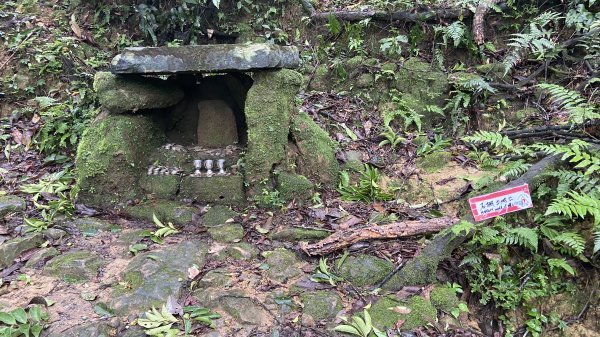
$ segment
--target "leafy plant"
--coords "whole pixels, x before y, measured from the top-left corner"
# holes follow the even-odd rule
[[[377,146],[381,147],[388,144],[390,145],[392,149],[394,149],[400,144],[408,140],[405,140],[407,139],[403,137],[398,133],[389,125],[384,125],[385,130],[380,133],[380,136],[384,137],[385,139],[381,141]]]
[[[327,264],[327,258],[322,257],[319,261],[319,265],[315,273],[311,275],[310,279],[315,282],[328,283],[333,286],[336,286],[336,282],[340,282],[344,279],[332,273],[329,268]]]
[[[396,36],[385,38],[379,39],[380,47],[380,51],[385,55],[392,57],[401,55],[403,45],[408,43],[408,38],[406,35],[398,34]],[[396,33],[393,29],[390,33]]]
[[[137,323],[145,329],[145,334],[149,336],[166,337],[174,337],[178,335],[181,331],[178,329],[172,329],[173,324],[177,323],[178,319],[174,316],[167,310],[166,306],[163,306],[160,312],[155,307],[145,313],[145,318],[141,318],[137,320]]]
[[[344,171],[340,173],[340,182],[338,186],[338,192],[340,192],[343,200],[354,201],[388,201],[394,198],[393,194],[390,193],[383,190],[379,183],[380,177],[377,169],[365,164],[363,169],[360,173],[359,179],[357,183],[353,184],[350,183],[350,177],[348,172]]]
[[[592,104],[577,92],[572,90],[567,89],[562,86],[554,84],[543,83],[536,86],[548,93],[552,102],[560,109],[566,111],[569,115],[569,121],[572,123],[582,123],[588,120],[600,118],[600,114],[597,107]]]
[[[353,315],[350,320],[345,319],[346,324],[337,325],[334,329],[335,331],[349,334],[362,337],[368,337],[372,336],[379,337],[384,337],[388,335],[375,328],[372,324],[371,317],[366,308],[363,311],[363,318],[359,315]]]
[[[261,194],[254,197],[255,201],[259,204],[265,206],[275,207],[279,208],[284,207],[286,202],[280,194],[279,190],[269,190],[265,188],[262,190]]]
[[[189,320],[196,321],[210,327],[211,328],[215,328],[215,323],[211,320],[221,318],[220,314],[212,312],[208,309],[203,307],[197,306],[186,306],[183,308],[184,314],[184,321]],[[188,332],[187,329],[186,327],[186,332]]]
[[[418,156],[421,156],[440,151],[449,146],[452,142],[448,139],[446,139],[441,135],[435,133],[433,141],[428,141],[423,143],[418,147],[416,152]]]
[[[44,322],[48,320],[48,316],[47,312],[43,311],[39,305],[34,305],[26,309],[19,308],[8,312],[0,311],[0,337],[15,337],[26,336],[39,337],[44,327]]]
[[[157,230],[150,232],[150,238],[154,243],[162,244],[166,237],[180,232],[170,221],[166,225],[164,224],[157,218],[155,214],[153,214],[153,221],[158,228]]]

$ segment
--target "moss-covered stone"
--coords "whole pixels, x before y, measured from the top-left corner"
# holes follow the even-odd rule
[[[149,117],[143,116],[120,116],[110,116],[91,125],[84,133],[78,148],[76,162],[77,185],[80,190],[78,197],[79,202],[92,206],[102,208],[108,208],[135,197],[140,193],[138,183],[140,175],[146,173],[147,158],[153,148],[157,147],[164,141],[164,133],[158,129]]]
[[[52,258],[60,254],[60,253],[54,246],[49,248],[44,248],[38,251],[32,255],[30,259],[26,262],[25,267],[30,268],[34,268],[43,265],[47,261]]]
[[[340,276],[357,286],[361,286],[375,285],[383,280],[390,272],[394,270],[394,266],[391,262],[372,256],[364,254],[356,256],[349,256],[339,268],[339,276]]]
[[[134,218],[143,219],[152,222],[154,213],[163,223],[170,222],[181,225],[191,223],[194,219],[197,211],[195,207],[183,206],[176,202],[164,200],[155,200],[153,201],[149,201],[132,206],[128,206],[123,209],[124,213]]]
[[[449,312],[458,306],[459,300],[456,295],[456,291],[452,288],[447,286],[437,286],[430,292],[430,300],[432,305],[438,310],[445,312]]]
[[[85,235],[91,235],[96,234],[103,231],[105,232],[109,231],[114,228],[117,228],[117,226],[109,222],[89,217],[81,218],[73,220],[70,224],[75,227],[81,232]]]
[[[229,284],[231,280],[231,276],[228,276],[229,271],[225,269],[215,269],[207,272],[198,282],[198,286],[206,288],[209,287],[221,287],[225,286]]]
[[[307,113],[299,113],[292,121],[291,133],[299,152],[296,165],[299,172],[314,181],[330,186],[336,184],[339,168],[335,154],[336,150],[334,142],[330,139],[328,134],[317,125]]]
[[[268,324],[269,320],[269,314],[262,307],[257,304],[255,300],[249,297],[239,296],[240,295],[230,296],[226,296],[220,297],[219,302],[223,310],[231,316],[237,321],[244,324],[263,325]]]
[[[180,182],[182,178],[176,175],[142,175],[138,183],[145,193],[154,195],[154,197],[162,199],[171,199],[175,197],[180,187]]]
[[[241,241],[244,235],[244,231],[242,226],[238,224],[226,224],[219,226],[211,227],[208,229],[208,233],[212,239],[218,242],[227,243],[232,243]]]
[[[396,72],[395,87],[402,93],[402,97],[405,101],[408,107],[413,109],[417,113],[423,115],[422,120],[424,127],[433,125],[442,118],[440,115],[427,109],[427,105],[435,105],[440,107],[444,105],[449,89],[449,84],[446,74],[435,68],[430,64],[422,61],[417,58],[408,58]]]
[[[257,248],[250,244],[246,242],[238,242],[240,243],[229,244],[224,250],[220,251],[217,255],[217,260],[224,260],[230,258],[234,260],[251,260],[257,257],[259,252]]]
[[[397,64],[393,63],[384,63],[383,65],[382,63],[381,70],[384,71],[391,72],[395,72],[398,68]]]
[[[438,151],[439,152],[434,152],[426,155],[417,159],[417,165],[428,173],[432,173],[441,169],[447,165],[450,160],[452,160],[452,155],[450,152],[446,152]]]
[[[303,313],[311,316],[315,320],[332,320],[343,307],[341,299],[335,291],[321,290],[322,291],[306,292],[300,295],[303,305]]]
[[[302,82],[302,75],[292,70],[283,69],[276,71],[265,71],[255,73],[253,77],[254,82],[247,94],[245,109],[248,138],[247,150],[245,158],[245,164],[246,178],[250,186],[250,195],[258,195],[263,187],[261,183],[270,177],[275,166],[285,162],[287,152],[286,148],[288,140],[290,115],[295,105],[295,98]]]
[[[494,80],[500,80],[505,77],[505,65],[502,63],[491,63],[487,64],[482,64],[475,67],[478,73],[487,78]]]
[[[49,275],[60,278],[66,282],[73,283],[77,283],[86,281],[96,277],[100,267],[105,263],[95,253],[87,251],[75,251],[71,252],[67,252],[54,258],[45,265],[44,272]]]
[[[413,296],[408,303],[403,302],[395,298],[387,297],[380,299],[373,305],[369,311],[373,322],[373,325],[379,329],[383,329],[392,327],[400,320],[404,321],[401,327],[402,330],[408,331],[433,322],[436,318],[436,310],[427,299],[419,296]],[[397,307],[402,307],[403,310],[393,311]],[[409,313],[401,314],[396,311],[404,311]]]
[[[0,217],[2,217],[9,213],[16,212],[24,211],[26,207],[25,199],[16,196],[8,195],[0,195]]]
[[[204,226],[211,227],[222,225],[226,223],[230,219],[232,219],[238,216],[238,213],[234,211],[230,208],[226,206],[222,205],[217,205],[212,207],[206,212],[202,218],[202,223]]]
[[[265,271],[269,279],[279,282],[284,282],[289,279],[298,276],[302,273],[296,265],[299,261],[295,253],[286,249],[276,249],[276,250],[262,253],[266,256],[266,262],[270,268]]]
[[[321,64],[316,67],[308,88],[308,89],[318,91],[325,91],[330,90],[331,82],[328,65],[326,64]]]
[[[362,73],[356,80],[356,87],[362,89],[369,88],[373,86],[375,80],[375,76],[373,74],[369,73]]]
[[[384,290],[389,290],[396,291],[405,286],[426,285],[436,282],[436,272],[440,259],[436,258],[431,258],[422,256],[418,256],[414,261],[414,263],[407,264],[402,269],[402,273],[396,273],[387,281],[383,287]]]
[[[40,233],[34,233],[28,235],[24,237],[15,238],[0,244],[0,270],[5,268],[9,266],[13,263],[15,258],[19,256],[22,253],[30,249],[36,248],[44,242],[44,236]]]
[[[244,178],[240,175],[235,174],[227,176],[214,176],[209,178],[203,177],[183,177],[181,183],[178,198],[196,200],[220,204],[243,204],[246,200],[246,194],[244,188]]]
[[[286,200],[299,199],[301,200],[310,198],[314,192],[313,188],[313,184],[303,175],[293,174],[285,172],[282,172],[277,175],[277,189],[280,193],[281,197]]]
[[[271,239],[281,241],[310,241],[319,240],[327,237],[332,233],[325,230],[302,228],[293,227],[295,228],[286,228],[276,231],[271,235]]]
[[[184,98],[184,92],[172,83],[156,78],[152,78],[137,76],[120,76],[107,72],[99,72],[95,75],[93,87],[97,93],[99,102],[105,108],[112,113],[120,113],[128,111],[136,111],[142,109],[150,109],[163,108],[175,105]]]

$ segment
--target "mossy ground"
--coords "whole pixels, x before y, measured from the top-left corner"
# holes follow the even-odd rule
[[[287,200],[297,199],[301,200],[310,198],[313,193],[313,184],[307,178],[302,175],[292,174],[286,172],[282,172],[277,175],[277,189],[280,193],[281,197]]]

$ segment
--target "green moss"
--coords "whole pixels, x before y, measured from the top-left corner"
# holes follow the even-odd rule
[[[365,57],[360,55],[358,55],[349,59],[345,62],[346,68],[350,70],[358,68],[363,67],[365,62]]]
[[[250,244],[245,242],[236,243],[226,246],[228,247],[221,251],[217,255],[217,259],[222,260],[229,258],[236,260],[251,260],[256,258],[259,252],[258,252],[257,248]]]
[[[310,241],[319,240],[328,237],[331,233],[325,230],[312,229],[300,228],[286,228],[276,232],[271,235],[271,240],[286,241]]]
[[[164,176],[162,175],[142,175],[139,182],[140,187],[148,194],[153,194],[157,198],[166,199],[170,199],[175,197],[179,189],[181,177],[173,175]]]
[[[339,167],[335,155],[335,143],[330,139],[328,134],[315,123],[307,113],[299,113],[294,119],[292,124],[291,133],[299,152],[297,167],[298,171],[312,180],[330,186],[334,185],[337,181],[339,171]]]
[[[121,296],[131,292],[132,290],[137,289],[143,284],[144,280],[143,274],[138,271],[130,271],[123,274],[122,282],[116,285],[113,289],[112,296]]]
[[[25,199],[16,196],[8,195],[0,195],[0,218],[7,214],[13,212],[17,212],[24,211],[26,207],[26,203]]]
[[[340,298],[335,291],[320,290],[322,291],[306,292],[300,295],[303,305],[303,314],[309,315],[316,320],[329,320],[335,318],[336,314],[343,308],[341,299]]]
[[[132,206],[128,206],[123,209],[123,212],[129,216],[140,219],[143,219],[152,222],[154,213],[158,217],[160,221],[164,223],[169,222],[180,225],[188,224],[193,221],[197,210],[193,207],[183,206],[176,202],[158,199],[158,200],[145,202]]]
[[[84,133],[77,150],[76,165],[77,186],[80,190],[78,197],[79,201],[88,205],[101,208],[108,208],[133,198],[139,195],[138,180],[141,174],[146,174],[147,159],[151,149],[159,146],[164,140],[164,133],[157,128],[149,117],[141,116],[129,116],[119,115],[106,118],[91,125]]]
[[[390,279],[383,287],[384,290],[390,290],[394,291],[399,290],[404,286],[425,285],[436,282],[436,273],[440,258],[434,258],[426,257],[423,255],[419,255],[404,266],[401,271],[393,275]]]
[[[312,78],[310,82],[310,89],[318,91],[327,91],[331,87],[331,82],[328,65],[326,64],[321,64],[316,67]]]
[[[452,153],[446,152],[438,151],[440,152],[434,152],[424,156],[417,159],[417,165],[428,173],[432,173],[437,171],[443,168],[450,162],[452,158]]]
[[[452,288],[447,286],[437,286],[430,292],[430,300],[432,305],[437,309],[444,312],[449,312],[458,306],[459,300],[456,295],[456,291]]]
[[[86,251],[77,251],[73,252],[68,252],[54,258],[48,263],[44,269],[45,273],[52,276],[59,277],[65,281],[71,283],[77,283],[86,281],[97,276],[98,271],[103,264],[102,260],[94,253]]]
[[[280,196],[286,200],[299,199],[307,199],[311,197],[313,193],[313,184],[304,176],[295,174],[291,174],[286,172],[282,172],[277,175],[277,189],[280,193]]]
[[[373,325],[377,328],[381,330],[394,327],[400,318],[400,314],[391,309],[398,306],[404,306],[404,304],[395,297],[383,297],[373,304],[368,311],[372,319]]]
[[[392,297],[386,297],[379,300],[369,310],[374,326],[381,330],[392,327],[400,320],[404,321],[401,327],[402,330],[407,331],[423,326],[435,321],[437,312],[428,300],[419,296],[413,296],[407,303]],[[395,307],[404,307],[410,313],[404,314],[400,314],[393,310]]]
[[[408,306],[411,310],[411,312],[404,315],[400,315],[401,319],[406,320],[402,326],[402,330],[411,330],[421,326],[424,326],[430,323],[435,321],[437,314],[436,310],[428,300],[419,296],[415,296],[410,299]]]
[[[381,68],[382,71],[386,71],[395,72],[397,69],[398,68],[396,64],[394,63],[386,63],[382,65]]]
[[[262,189],[261,182],[268,181],[275,166],[284,162],[286,158],[289,129],[289,119],[295,105],[295,98],[302,82],[302,75],[292,70],[282,69],[283,70],[258,72],[253,75],[254,82],[247,95],[245,109],[248,137],[248,143],[245,161],[246,178],[249,182],[251,195],[258,195]]]
[[[340,276],[357,286],[361,286],[375,285],[383,280],[394,268],[393,264],[388,261],[372,256],[364,254],[356,256],[351,256],[347,258],[339,269],[339,276]]]
[[[157,78],[153,78],[133,76],[122,77],[108,72],[98,72],[95,76],[93,87],[98,96],[99,103],[108,110],[113,113],[120,113],[128,111],[136,111],[142,109],[151,109],[168,107],[176,104],[184,98],[184,92],[171,83]]]
[[[221,226],[212,227],[208,229],[208,233],[212,239],[218,242],[229,243],[237,242],[241,241],[244,235],[244,231],[242,226],[238,224],[226,224]]]
[[[370,73],[362,73],[356,80],[356,86],[357,88],[361,88],[363,89],[372,87],[374,83],[375,79],[374,75]]]
[[[221,205],[217,205],[210,208],[203,217],[202,220],[203,225],[208,227],[212,227],[220,225],[225,224],[227,220],[234,218],[239,214],[228,207]]]
[[[183,177],[181,183],[178,198],[195,200],[213,203],[226,204],[232,205],[235,204],[242,204],[246,202],[246,195],[244,187],[244,178],[240,175],[231,175],[227,176],[214,176],[209,178],[201,177]]]

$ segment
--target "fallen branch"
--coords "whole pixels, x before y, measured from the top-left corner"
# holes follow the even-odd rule
[[[592,120],[587,122],[578,124],[557,125],[543,126],[535,127],[526,129],[514,130],[502,131],[501,134],[509,137],[510,138],[519,138],[520,135],[525,134],[529,134],[547,132],[558,131],[579,130],[591,127],[600,125],[600,120]]]
[[[355,22],[367,19],[382,21],[422,22],[429,21],[438,21],[444,19],[457,19],[461,17],[469,17],[473,14],[471,11],[464,9],[442,8],[434,10],[423,10],[415,12],[403,11],[390,12],[369,10],[370,11],[353,11],[345,10],[322,12],[317,12],[309,0],[300,0],[303,7],[313,21],[327,21],[331,15],[341,21]]]
[[[305,253],[312,256],[319,255],[325,255],[344,248],[358,242],[377,239],[390,239],[403,237],[407,237],[424,234],[436,233],[444,229],[457,221],[457,218],[451,217],[442,217],[440,218],[399,222],[386,225],[370,225],[366,227],[348,229],[348,230],[339,231],[320,241],[315,243],[300,242],[299,246]]]

